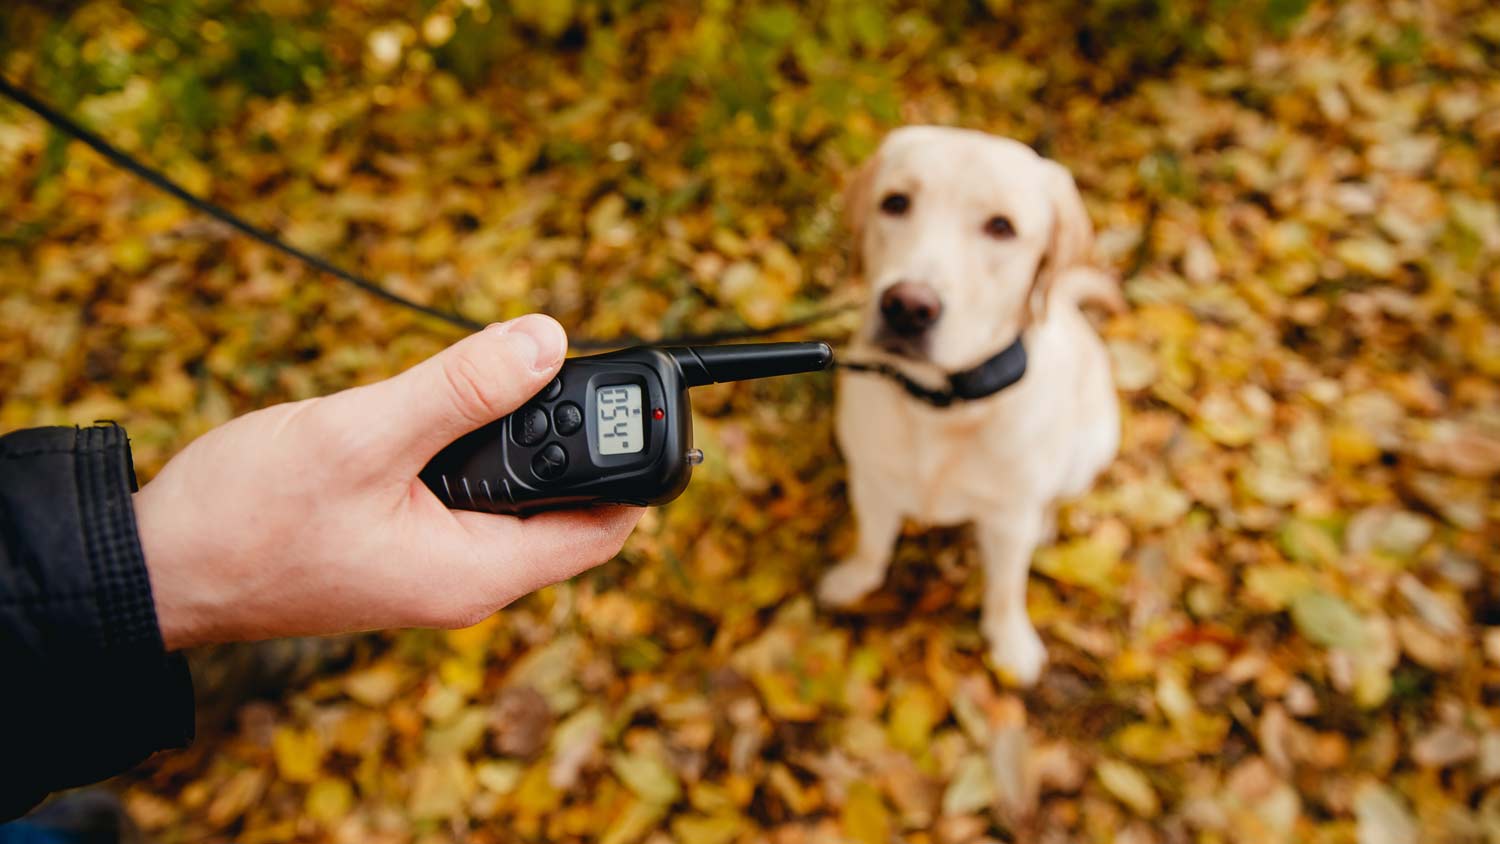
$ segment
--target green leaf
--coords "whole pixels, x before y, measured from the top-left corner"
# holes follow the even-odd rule
[[[1116,591],[1115,574],[1121,559],[1121,549],[1112,544],[1091,538],[1083,538],[1042,550],[1038,553],[1035,566],[1037,570],[1061,582],[1088,588],[1102,595],[1111,595]]]
[[[1294,622],[1301,633],[1310,640],[1325,647],[1358,650],[1365,642],[1365,630],[1362,618],[1341,599],[1321,590],[1307,591],[1293,599],[1291,613]]]
[[[511,6],[517,18],[534,27],[550,38],[556,38],[566,30],[575,18],[575,0],[513,0]]]
[[[681,796],[681,787],[675,774],[660,756],[645,752],[635,753],[617,753],[611,759],[611,768],[619,779],[633,792],[644,801],[665,806],[676,802]]]

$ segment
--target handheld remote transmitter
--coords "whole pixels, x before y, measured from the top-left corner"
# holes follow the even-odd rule
[[[598,503],[658,505],[676,498],[687,485],[692,466],[702,461],[702,453],[692,448],[691,411],[687,388],[708,384],[823,370],[832,363],[832,349],[822,341],[699,347],[640,347],[566,360],[556,378],[522,408],[453,442],[431,460],[419,477],[450,508],[512,514]]]

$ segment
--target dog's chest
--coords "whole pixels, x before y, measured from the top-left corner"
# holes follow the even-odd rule
[[[905,516],[933,525],[962,523],[996,510],[1017,460],[996,436],[995,407],[978,405],[936,409],[915,402],[884,382],[848,379],[840,393],[839,438],[852,467],[878,486],[880,495],[888,497]]]
[[[1006,460],[993,453],[993,444],[982,419],[959,419],[930,420],[911,426],[908,432],[913,448],[913,458],[908,468],[909,477],[907,511],[914,519],[931,524],[954,524],[974,519],[990,508],[996,483],[1005,473]]]

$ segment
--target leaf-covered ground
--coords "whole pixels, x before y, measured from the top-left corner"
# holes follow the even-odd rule
[[[909,532],[888,585],[858,613],[833,616],[810,601],[811,585],[851,539],[841,463],[830,437],[831,378],[808,376],[696,392],[697,435],[709,458],[682,499],[649,515],[619,560],[464,631],[391,633],[357,642],[352,663],[245,707],[186,753],[164,756],[122,783],[132,813],[159,841],[283,841],[926,842],[1494,842],[1500,839],[1500,505],[1500,69],[1500,7],[1474,2],[1014,3],[635,3],[618,0],[276,2],[118,1],[11,6],[0,17],[0,67],[204,193],[408,295],[488,320],[541,309],[590,336],[765,324],[859,296],[837,220],[841,179],[889,127],[912,122],[958,123],[1021,138],[1073,169],[1100,233],[1098,257],[1121,272],[1134,310],[1105,324],[1125,412],[1123,455],[1094,493],[1065,510],[1058,545],[1038,552],[1028,600],[1053,661],[1038,689],[1008,691],[985,665],[976,624],[980,574],[963,531]],[[144,478],[197,434],[246,410],[389,376],[453,340],[451,331],[316,276],[199,218],[0,103],[0,428],[117,418],[129,428]]]

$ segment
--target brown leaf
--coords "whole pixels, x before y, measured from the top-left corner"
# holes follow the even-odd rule
[[[491,746],[499,755],[526,758],[534,757],[546,746],[552,725],[552,712],[545,698],[531,686],[509,686],[501,691],[490,708],[488,718],[491,735]]]

